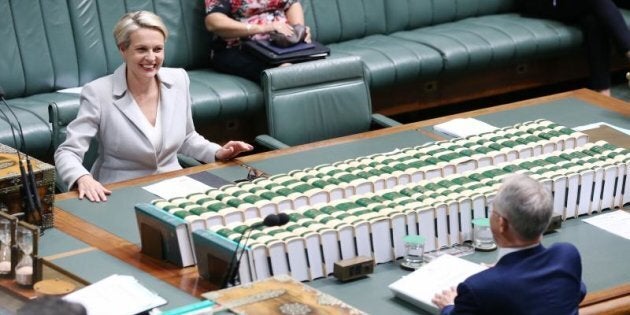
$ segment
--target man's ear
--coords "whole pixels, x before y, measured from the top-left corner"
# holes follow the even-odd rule
[[[503,216],[499,216],[499,230],[501,233],[505,233],[507,231],[509,227],[509,223]]]

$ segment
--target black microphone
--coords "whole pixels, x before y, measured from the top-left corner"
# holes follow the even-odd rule
[[[3,110],[2,115],[4,116],[5,120],[10,126],[14,136],[15,148],[18,153],[19,167],[22,181],[23,191],[23,197],[25,198],[26,208],[25,214],[26,212],[27,221],[32,222],[36,222],[40,220],[41,208],[41,202],[37,193],[37,189],[30,159],[27,154],[23,154],[26,160],[27,168],[25,168],[24,163],[20,157],[19,151],[24,151],[25,141],[22,127],[20,122],[12,108],[9,106],[4,97],[4,90],[0,86],[0,99],[2,102],[9,110],[16,122],[18,126],[17,130],[21,140],[20,147],[18,148],[16,139],[14,133],[15,126],[11,122],[9,118]]]
[[[235,285],[236,280],[242,257],[245,251],[245,246],[253,230],[264,226],[268,227],[281,226],[289,222],[289,216],[285,213],[278,214],[272,214],[268,215],[260,222],[251,225],[246,228],[238,239],[236,248],[231,259],[221,288],[226,288],[230,284]],[[240,255],[238,255],[238,259],[236,259],[238,252],[239,246],[244,235],[246,235]]]

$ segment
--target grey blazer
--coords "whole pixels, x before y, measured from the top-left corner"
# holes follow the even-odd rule
[[[54,156],[57,171],[64,183],[71,189],[78,178],[89,173],[96,179],[104,184],[180,169],[176,154],[181,153],[204,162],[214,162],[216,153],[220,146],[207,140],[196,132],[193,124],[191,108],[191,98],[189,92],[189,79],[184,69],[161,68],[158,74],[160,85],[160,114],[162,118],[162,148],[158,153],[140,126],[139,119],[146,119],[128,91],[126,79],[126,65],[122,64],[113,74],[88,83],[82,90],[78,115],[67,127],[67,138],[57,149]],[[97,138],[99,145],[97,159],[89,172],[81,164],[93,136]]]

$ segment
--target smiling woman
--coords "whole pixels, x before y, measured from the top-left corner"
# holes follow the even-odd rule
[[[112,74],[89,83],[83,88],[79,112],[76,119],[68,125],[66,141],[55,151],[55,161],[58,173],[68,187],[78,189],[79,198],[87,197],[91,201],[107,201],[106,195],[112,193],[101,184],[110,183],[180,169],[176,154],[183,154],[204,162],[230,159],[242,152],[252,150],[252,145],[238,141],[230,141],[223,146],[210,142],[196,132],[192,120],[189,79],[184,69],[162,68],[164,52],[168,31],[159,17],[149,11],[138,11],[125,14],[114,27],[114,36],[124,63]],[[93,137],[99,142],[99,155],[90,172],[82,166],[82,159]]]

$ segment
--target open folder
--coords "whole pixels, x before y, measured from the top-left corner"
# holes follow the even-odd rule
[[[82,304],[90,315],[109,314],[135,314],[147,311],[167,303],[167,301],[142,285],[133,276],[117,275],[115,274],[70,294],[64,297],[65,300]]]
[[[318,59],[322,59],[330,54],[330,49],[327,47],[317,42],[305,43],[298,44],[294,46],[286,48],[281,48],[275,47],[268,42],[249,40],[242,44],[244,49],[245,49],[255,56],[270,64],[276,65],[286,63],[292,63]]]
[[[389,287],[396,297],[400,298],[434,314],[439,314],[439,310],[435,304],[431,301],[435,294],[456,286],[470,276],[487,269],[487,267],[456,257],[445,254],[428,263],[412,273],[389,285]]]

